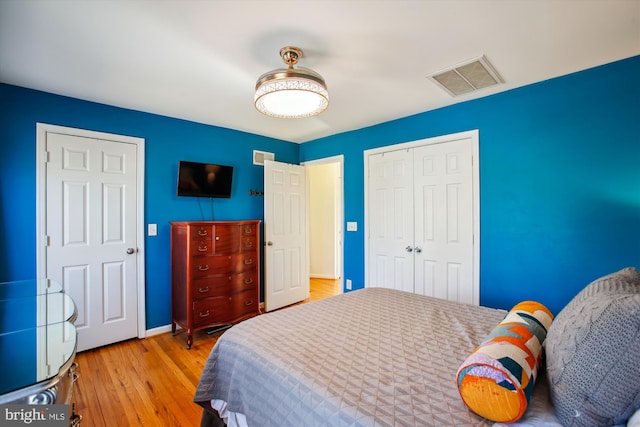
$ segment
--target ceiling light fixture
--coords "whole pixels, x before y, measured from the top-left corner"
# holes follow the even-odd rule
[[[302,49],[288,46],[280,49],[280,55],[288,68],[277,69],[264,74],[257,80],[254,101],[256,109],[266,115],[278,118],[302,118],[314,116],[322,112],[328,107],[329,97],[324,79],[317,73],[309,69],[293,67],[303,55]]]

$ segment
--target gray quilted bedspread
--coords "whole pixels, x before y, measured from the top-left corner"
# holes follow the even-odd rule
[[[259,316],[241,323],[226,331],[213,348],[205,367],[194,400],[206,406],[213,398],[227,401],[229,411],[243,413],[250,427],[283,426],[487,426],[492,424],[469,412],[457,392],[456,370],[469,354],[504,316],[505,311],[451,302],[384,288],[369,288]]]

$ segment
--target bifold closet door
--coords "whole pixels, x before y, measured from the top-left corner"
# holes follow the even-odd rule
[[[473,152],[471,138],[462,138],[439,143],[427,144],[406,149],[371,154],[368,158],[368,208],[367,212],[369,225],[367,271],[368,286],[393,288],[454,301],[477,304],[474,300],[474,259]]]
[[[472,148],[469,138],[445,143],[428,145],[415,148],[413,154],[414,166],[415,230],[414,228],[415,293],[466,303],[473,303],[473,241]]]

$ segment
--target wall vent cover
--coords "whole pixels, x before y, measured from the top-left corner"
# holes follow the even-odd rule
[[[505,82],[499,74],[484,55],[482,56],[447,69],[433,74],[429,76],[441,87],[453,96],[458,96],[480,89]]]
[[[256,165],[264,165],[264,161],[267,160],[273,160],[276,158],[275,157],[274,153],[261,151],[257,150],[253,150],[253,164]]]

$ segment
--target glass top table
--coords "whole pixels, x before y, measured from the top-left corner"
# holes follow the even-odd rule
[[[28,401],[21,402],[21,396],[37,396],[38,389],[46,389],[72,362],[75,356],[77,341],[77,333],[73,323],[78,315],[72,299],[64,293],[61,284],[48,279],[29,280],[8,282],[0,282],[0,365],[5,368],[0,378],[0,404],[18,401],[22,403],[39,403]]]

